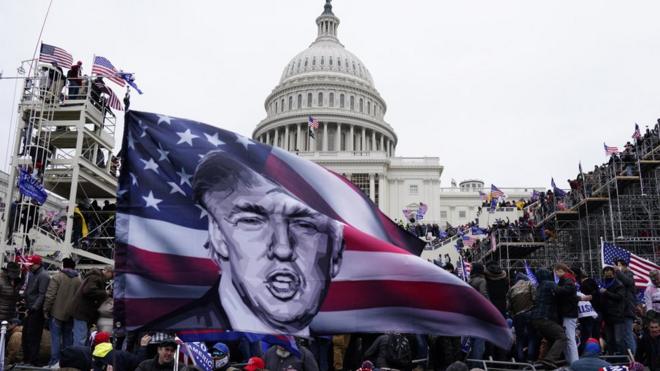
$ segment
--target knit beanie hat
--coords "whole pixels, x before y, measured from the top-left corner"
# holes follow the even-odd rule
[[[599,355],[601,351],[600,346],[600,345],[597,339],[593,338],[589,338],[586,342],[584,350],[584,354],[586,354]]]

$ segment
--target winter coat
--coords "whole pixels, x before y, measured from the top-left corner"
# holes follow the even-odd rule
[[[644,300],[647,311],[653,310],[654,311],[660,313],[660,289],[651,283],[645,290],[644,295]]]
[[[74,319],[85,321],[90,325],[96,322],[98,315],[98,307],[107,299],[108,295],[105,289],[105,279],[102,272],[98,269],[94,269],[89,272],[76,292],[74,299],[71,304],[71,312]]]
[[[77,291],[81,284],[81,280],[78,272],[72,269],[64,269],[53,276],[50,281],[46,294],[43,311],[46,317],[51,316],[60,321],[68,321],[71,319],[70,304],[74,298]]]
[[[529,280],[520,280],[510,288],[507,294],[507,308],[512,315],[516,315],[530,310],[534,306],[535,289]]]
[[[645,333],[640,341],[639,341],[636,353],[636,360],[643,363],[646,366],[652,371],[656,371],[660,370],[660,337],[653,338],[647,333]]]
[[[174,370],[174,361],[167,363],[161,365],[158,361],[158,355],[154,359],[150,359],[142,361],[137,368],[136,371],[159,371]],[[185,370],[185,365],[179,362],[179,370]]]
[[[628,318],[635,318],[635,309],[637,304],[636,291],[634,277],[633,272],[629,270],[624,271],[616,271],[616,278],[622,283],[625,288],[625,295],[624,316]]]
[[[495,307],[502,313],[506,313],[506,297],[509,287],[506,273],[498,266],[494,265],[492,266],[488,266],[486,270],[485,275],[487,285],[488,297]]]
[[[610,367],[611,364],[599,358],[598,354],[593,354],[585,353],[579,360],[575,361],[569,366],[572,371],[596,371],[600,370],[605,367]]]
[[[534,320],[541,319],[556,321],[558,320],[557,315],[557,305],[555,295],[556,285],[554,282],[552,275],[549,271],[540,268],[537,274],[537,279],[539,280],[539,284],[537,288],[535,304],[530,313],[530,319]]]
[[[489,298],[489,294],[488,293],[486,280],[483,275],[479,274],[471,274],[470,277],[469,282],[470,286],[471,286],[481,293],[484,297]]]
[[[558,310],[558,314],[560,318],[578,318],[578,299],[574,276],[568,273],[560,278],[555,292]]]
[[[626,290],[622,283],[616,279],[612,279],[611,285],[610,283],[608,287],[605,283],[606,291],[602,295],[602,301],[603,319],[608,323],[621,323],[624,319]]]
[[[291,366],[298,371],[320,371],[313,355],[309,350],[304,347],[299,347],[301,357],[299,358],[292,354],[285,358],[278,356],[276,352],[277,347],[273,346],[266,351],[264,358],[265,364],[267,370],[283,370]]]
[[[591,295],[592,297],[591,303],[595,311],[601,316],[602,310],[602,300],[598,284],[594,279],[590,278],[586,278],[580,282],[580,291],[585,295]]]
[[[109,352],[103,357],[92,356],[93,370],[102,370],[108,365],[113,365],[113,371],[134,371],[147,357],[147,352],[146,347],[140,347],[136,354],[120,350],[114,349]]]
[[[50,279],[48,274],[41,265],[35,272],[30,273],[25,291],[26,304],[29,311],[41,311],[43,308],[44,302]]]
[[[5,271],[0,274],[0,321],[13,319],[17,317],[16,304],[19,298],[20,283],[13,284]]]

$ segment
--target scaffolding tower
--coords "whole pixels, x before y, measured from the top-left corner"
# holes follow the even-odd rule
[[[13,261],[35,254],[43,255],[45,261],[56,267],[63,257],[73,257],[81,270],[113,264],[114,240],[114,212],[112,207],[116,196],[116,159],[112,156],[114,147],[115,116],[108,107],[106,97],[91,78],[81,78],[79,86],[69,84],[67,94],[63,94],[67,80],[61,69],[53,65],[33,62],[37,68],[26,78],[18,108],[18,118],[8,180],[7,203],[4,213],[4,223],[0,232],[0,264],[7,260]],[[66,200],[66,207],[58,213],[54,212],[46,213],[36,200],[20,190],[19,184],[20,172],[27,173],[47,190],[49,196],[58,195]],[[101,208],[100,203],[105,203],[107,207]]]
[[[608,164],[596,168],[587,175],[579,174],[585,180],[579,193],[574,191],[562,200],[555,199],[551,212],[543,212],[538,202],[528,206],[525,211],[533,216],[534,228],[527,233],[519,231],[513,233],[509,230],[496,230],[494,234],[496,239],[496,249],[481,248],[473,254],[473,260],[485,263],[496,260],[504,269],[524,271],[525,261],[532,267],[550,267],[557,262],[580,265],[583,270],[592,276],[599,275],[602,267],[601,246],[603,242],[610,242],[652,262],[660,262],[660,134],[654,134],[635,145],[634,157],[613,157]]]

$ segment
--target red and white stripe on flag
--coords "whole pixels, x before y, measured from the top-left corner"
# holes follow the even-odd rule
[[[629,264],[629,268],[633,273],[636,287],[640,288],[644,288],[650,283],[649,276],[649,272],[653,270],[660,270],[660,266],[650,261],[640,257],[632,253]]]
[[[105,58],[100,56],[96,56],[93,63],[92,68],[92,74],[98,76],[105,77],[119,85],[119,86],[124,87],[126,83],[125,80],[120,77],[116,69],[109,60]]]

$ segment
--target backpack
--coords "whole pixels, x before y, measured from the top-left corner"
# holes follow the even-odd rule
[[[401,368],[409,366],[412,362],[412,352],[410,343],[404,335],[400,334],[390,334],[388,337],[386,349],[386,361],[389,366]]]

